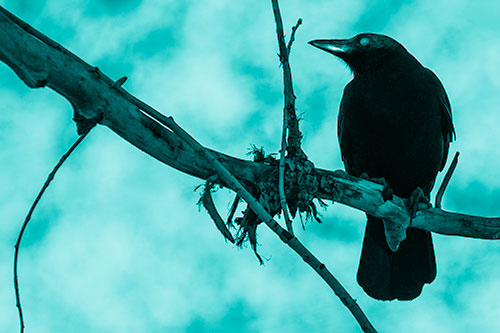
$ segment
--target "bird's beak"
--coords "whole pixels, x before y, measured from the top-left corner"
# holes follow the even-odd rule
[[[349,40],[335,39],[321,39],[309,41],[309,44],[327,52],[331,53],[337,56],[348,54],[352,49],[352,45]]]

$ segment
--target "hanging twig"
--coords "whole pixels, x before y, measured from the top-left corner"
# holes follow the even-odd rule
[[[228,240],[234,244],[235,240],[225,224],[217,210],[213,201],[211,193],[211,189],[213,188],[214,182],[210,180],[207,180],[203,193],[201,200],[202,200],[203,205],[207,211],[214,222],[217,228],[221,233],[227,241]]]
[[[57,172],[62,165],[70,155],[77,147],[83,140],[89,132],[88,130],[81,135],[64,155],[60,159],[47,178],[42,188],[38,194],[31,207],[27,215],[21,228],[15,245],[14,262],[14,267],[13,271],[14,277],[14,284],[16,300],[16,306],[18,309],[20,324],[20,333],[24,332],[25,325],[24,324],[22,308],[21,304],[19,286],[18,282],[17,267],[19,251],[20,246],[23,235],[27,227],[35,208]]]

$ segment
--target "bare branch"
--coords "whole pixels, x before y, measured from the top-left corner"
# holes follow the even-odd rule
[[[100,124],[108,127],[127,141],[158,160],[180,171],[205,180],[215,174],[215,170],[211,164],[197,158],[195,151],[175,134],[150,117],[144,114],[121,93],[111,87],[115,82],[68,51],[56,49],[36,38],[3,15],[6,10],[0,7],[0,60],[16,71],[20,78],[35,77],[37,73],[48,78],[45,84],[69,100],[73,104],[90,106],[81,110],[88,119],[96,118],[101,111],[103,117]],[[319,187],[314,197],[339,202],[378,217],[377,207],[384,203],[381,193],[383,187],[378,184],[351,176],[341,170],[332,171],[320,169],[316,169]],[[419,212],[413,220],[412,226],[437,233],[485,239],[500,239],[500,219],[480,217],[447,212],[435,208]],[[212,154],[243,184],[254,184],[265,175],[271,173],[274,167],[265,163],[241,160],[219,152],[211,150]],[[395,200],[405,201],[394,196]]]
[[[217,210],[213,201],[211,193],[211,189],[213,188],[214,183],[207,179],[201,200],[205,208],[214,222],[217,228],[221,233],[227,241],[228,240],[234,244],[235,240],[222,219]]]
[[[69,149],[60,159],[56,165],[48,176],[42,188],[38,194],[31,207],[23,223],[21,228],[15,245],[14,262],[13,272],[14,276],[14,285],[16,300],[16,306],[18,310],[20,325],[20,332],[23,333],[25,327],[23,317],[22,307],[20,297],[19,285],[18,280],[18,271],[17,266],[20,246],[22,238],[30,220],[33,213],[38,203],[59,169],[71,154],[78,146],[83,140],[90,131],[87,131],[81,135]]]
[[[456,152],[456,153],[443,179],[443,181],[439,189],[435,199],[435,207],[437,208],[441,208],[441,203],[444,193],[451,178],[456,167],[458,162],[459,152]]]
[[[25,30],[26,24],[20,26],[5,16],[6,10],[0,6],[0,60],[6,63],[31,88],[47,86],[66,98],[72,105],[81,106],[80,115],[92,120],[102,111],[103,118],[100,124],[108,127],[127,141],[158,160],[180,171],[205,180],[215,173],[213,167],[204,161],[198,160],[195,152],[174,134],[149,116],[140,111],[138,105],[150,111],[158,112],[121,89],[112,88],[115,82],[105,75],[98,69],[91,66],[46,36],[32,28]],[[217,152],[213,152],[217,157],[237,178],[249,183],[255,183],[258,176],[264,172],[269,172],[270,166],[262,168],[263,164],[255,163],[236,158]]]
[[[396,224],[405,225],[410,218],[406,203],[407,199],[403,199],[395,196],[389,201],[385,201],[382,194],[383,186],[365,179],[354,177],[341,170],[331,171],[317,169],[321,189],[315,195],[321,199],[332,200],[360,210],[368,214],[391,221]],[[500,218],[488,218],[449,212],[436,208],[430,208],[416,212],[416,217],[413,217],[411,227],[417,228],[441,234],[486,239],[500,239]]]
[[[295,35],[296,31],[298,28],[302,23],[302,19],[300,18],[299,18],[295,26],[291,28],[293,29],[292,30],[289,42],[287,46],[288,56],[290,55],[292,45],[295,39]]]
[[[287,207],[287,202],[285,192],[285,187],[284,183],[285,175],[285,159],[287,147],[287,141],[288,123],[289,113],[285,107],[283,111],[283,122],[282,129],[281,148],[280,152],[279,175],[279,184],[278,188],[279,192],[281,209],[284,217],[286,226],[288,231],[293,235],[293,228],[292,223]],[[286,58],[288,62],[291,47],[295,36],[296,31],[302,22],[302,19],[299,19],[296,25],[292,29],[291,37],[288,44]],[[293,91],[293,87],[291,79],[287,82],[289,86],[288,89]],[[279,7],[277,12],[275,10],[275,20],[280,19],[279,11]],[[285,106],[290,103],[287,99],[287,95],[285,92]],[[279,40],[279,44],[281,44],[281,40]],[[294,116],[295,114],[295,110],[293,110]],[[283,60],[281,60],[283,65],[284,67]],[[285,86],[285,90],[287,89]],[[277,17],[276,12],[278,15]]]
[[[287,127],[287,113],[285,110],[283,113],[283,123],[280,154],[279,169],[279,181],[278,188],[280,200],[281,211],[282,211],[286,226],[288,231],[293,235],[293,230],[292,221],[289,215],[286,198],[284,181],[285,177],[285,162],[287,143],[286,139]]]
[[[273,0],[272,3],[275,20],[279,51],[279,57],[283,68],[284,90],[284,99],[283,124],[280,155],[279,172],[279,192],[281,208],[288,231],[293,234],[292,222],[288,213],[284,184],[285,172],[285,159],[287,151],[293,155],[300,151],[300,131],[298,135],[299,139],[293,141],[293,146],[291,146],[291,136],[294,136],[293,132],[298,130],[298,123],[295,112],[295,96],[293,92],[293,87],[291,75],[291,70],[289,64],[289,51],[285,44],[282,20],[277,0]],[[287,139],[287,131],[288,133],[288,142]],[[291,47],[291,43],[288,45]],[[292,38],[294,33],[293,31]]]
[[[285,172],[285,149],[287,150],[289,157],[300,161],[307,160],[307,156],[303,152],[301,148],[301,134],[299,130],[298,121],[295,110],[295,96],[293,91],[293,87],[289,59],[289,55],[294,38],[295,32],[302,21],[300,18],[297,23],[293,28],[291,37],[287,48],[285,44],[282,19],[279,8],[278,0],[272,0],[273,11],[276,24],[276,30],[280,54],[280,60],[283,69],[284,85],[284,108],[282,137],[280,154],[279,175],[279,190],[281,209],[284,216],[287,228],[292,236],[291,240],[296,240],[297,246],[295,247],[288,241],[282,240],[295,250],[311,267],[315,268],[313,262],[320,263],[315,257],[313,261],[305,260],[313,255],[293,236],[292,222],[288,216],[287,205],[284,186]],[[364,332],[377,332],[356,302],[336,279],[325,269],[328,275],[324,275],[323,269],[315,269],[351,312],[356,320],[362,328]],[[274,228],[280,227],[277,223],[274,227],[271,223],[265,222],[272,230],[279,234]],[[288,137],[285,136],[288,130]],[[264,222],[270,219],[263,219]],[[321,267],[325,267],[321,263]]]
[[[299,156],[304,154],[301,149],[301,134],[299,130],[298,121],[295,112],[295,100],[296,98],[293,91],[291,72],[288,56],[289,52],[285,43],[282,20],[277,0],[272,0],[273,11],[276,24],[276,30],[279,48],[279,57],[283,69],[284,91],[284,98],[285,104],[284,111],[287,115],[288,141],[287,149],[288,153],[295,156]]]
[[[302,245],[298,239],[281,227],[267,211],[263,207],[213,155],[186,132],[176,124],[172,117],[168,117],[167,121],[169,128],[186,142],[201,156],[212,163],[218,174],[230,187],[236,189],[237,193],[247,202],[249,206],[258,216],[272,231],[278,235],[281,240],[291,248],[312,268],[318,273],[351,312],[360,325],[364,332],[376,332],[372,325],[356,302],[343,287],[327,269],[325,265],[318,260],[309,250]]]

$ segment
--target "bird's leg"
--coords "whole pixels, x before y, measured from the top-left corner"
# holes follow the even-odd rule
[[[423,190],[419,187],[416,187],[412,192],[409,198],[407,203],[409,212],[410,212],[410,225],[413,218],[419,210],[425,209],[431,207],[430,201],[428,197],[424,194]],[[424,205],[425,207],[422,206]]]
[[[387,182],[384,177],[376,178],[370,178],[366,172],[364,172],[358,177],[364,179],[369,180],[378,184],[383,185],[382,194],[384,201],[388,201],[393,199],[393,191],[389,184]]]

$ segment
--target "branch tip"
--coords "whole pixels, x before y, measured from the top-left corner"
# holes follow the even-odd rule
[[[441,185],[436,196],[435,203],[435,207],[437,208],[441,208],[441,204],[445,191],[454,172],[456,168],[458,162],[459,152],[457,151],[444,177]]]
[[[296,31],[298,28],[302,23],[302,19],[300,18],[299,18],[295,26],[292,27],[292,30],[289,42],[287,48],[288,57],[290,54],[292,45],[295,39],[295,35]]]
[[[115,81],[113,85],[112,84],[113,89],[118,90],[126,81],[128,79],[127,76],[123,76],[123,77]]]

